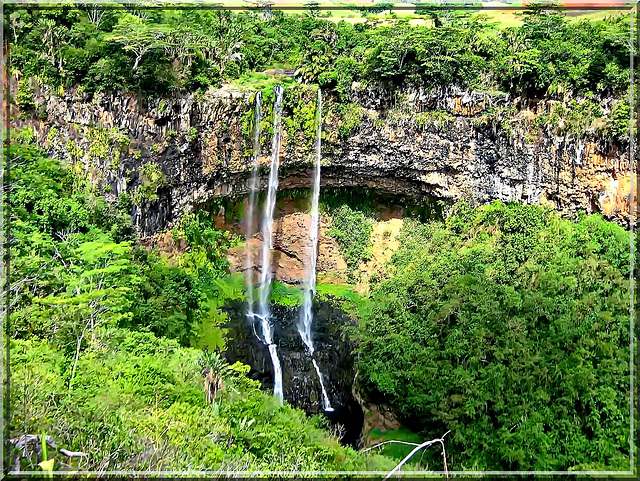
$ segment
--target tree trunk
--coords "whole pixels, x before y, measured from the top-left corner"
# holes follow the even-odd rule
[[[86,331],[84,329],[81,335],[78,340],[77,345],[74,362],[70,379],[68,389],[71,389],[71,385],[74,378],[77,365],[79,359],[79,355],[82,341],[84,337]]]

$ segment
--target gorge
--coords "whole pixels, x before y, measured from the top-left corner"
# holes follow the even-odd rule
[[[151,474],[187,472],[199,476],[309,476],[364,473],[445,476],[485,472],[626,472],[634,458],[633,338],[637,162],[634,147],[636,99],[628,84],[634,57],[628,13],[564,11],[555,5],[531,5],[516,13],[450,11],[421,5],[344,7],[339,16],[310,4],[300,12],[262,6],[227,12],[218,5],[181,9],[115,4],[109,8],[67,4],[47,7],[10,6],[5,16],[7,141],[4,147],[5,238],[2,243],[11,261],[3,294],[11,311],[7,332],[5,463],[12,471]]]
[[[320,131],[294,132],[279,124],[292,118],[291,99],[299,95],[309,103],[314,91],[301,85],[275,91],[275,97],[266,92],[211,90],[204,97],[138,101],[129,95],[107,98],[98,93],[91,104],[73,91],[60,98],[44,88],[35,100],[46,98],[47,120],[29,120],[38,140],[52,155],[67,159],[92,149],[91,131],[112,132],[104,140],[120,157],[115,169],[113,155],[76,157],[107,198],[116,199],[124,193],[134,197],[146,188],[149,193],[132,206],[131,217],[142,233],[150,236],[174,224],[183,214],[226,198],[237,205],[245,203],[246,225],[238,218],[237,230],[251,240],[257,225],[262,245],[255,254],[248,241],[246,253],[231,264],[241,265],[246,277],[248,301],[247,318],[256,336],[265,344],[272,368],[267,370],[256,346],[242,354],[234,348],[228,357],[251,365],[265,387],[272,386],[274,394],[311,413],[333,411],[330,398],[338,395],[348,413],[361,410],[350,391],[348,374],[338,371],[342,384],[330,379],[326,391],[320,366],[336,370],[336,361],[323,356],[316,362],[311,329],[315,269],[317,201],[320,188],[345,189],[363,186],[404,205],[449,205],[458,199],[484,203],[493,199],[550,205],[572,219],[579,212],[598,212],[623,225],[628,225],[630,170],[624,144],[612,144],[593,135],[575,139],[542,132],[534,139],[528,138],[533,116],[547,108],[544,102],[519,109],[515,117],[505,119],[514,125],[509,131],[503,118],[484,118],[496,106],[506,108],[520,100],[455,90],[432,93],[410,92],[401,103],[370,93],[361,93],[360,122],[346,138],[339,134],[340,123],[328,108],[325,153],[320,152]],[[304,346],[285,348],[286,356],[295,356],[299,361],[283,360],[278,347],[296,345],[282,337],[282,320],[271,322],[270,287],[273,274],[280,281],[301,283],[303,295],[298,330]],[[280,258],[272,259],[275,192],[311,188],[311,217],[301,222],[309,226],[306,241],[304,231],[278,232],[276,248]],[[262,95],[273,100],[271,128],[273,132],[271,152],[264,150]],[[362,434],[362,424],[349,420],[348,442],[357,444]],[[308,387],[298,387],[286,369],[294,369]],[[307,351],[314,371],[308,373],[300,358]],[[118,146],[116,132],[128,139],[125,147]],[[260,211],[258,204],[259,191],[267,194]],[[298,246],[287,250],[280,246],[294,241]],[[275,380],[268,382],[261,376],[269,371]],[[294,267],[283,267],[282,255]],[[322,399],[322,408],[317,407],[316,396]],[[257,268],[257,289],[252,288]],[[303,237],[295,242],[293,232]],[[321,158],[323,175],[319,176]]]

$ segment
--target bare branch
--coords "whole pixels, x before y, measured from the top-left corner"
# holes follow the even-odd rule
[[[362,453],[364,453],[387,444],[392,443],[404,444],[406,445],[419,446],[420,444],[419,443],[415,443],[396,440],[389,440],[391,441],[386,441],[375,445],[360,451]]]
[[[82,341],[83,341],[85,334],[86,331],[83,329],[81,336],[77,339],[77,343],[75,355],[74,362],[68,387],[69,391],[71,389],[72,383],[75,376],[75,372],[77,367],[77,365],[79,358]]]
[[[444,450],[444,442],[443,444],[444,437],[451,431],[447,431],[441,438],[435,439],[418,445],[390,472],[387,475],[384,479],[389,479],[401,469],[403,465],[407,462],[420,450],[424,448],[429,447],[434,444],[439,443],[442,445],[443,449],[444,462],[445,470],[445,475],[448,479],[448,474],[446,462],[446,458]]]
[[[59,449],[59,452],[64,455],[68,457],[84,457],[88,456],[88,454],[83,452],[78,452],[70,451],[63,449]]]
[[[438,442],[440,442],[442,446],[443,464],[444,462],[445,477],[448,478],[448,471],[446,459],[446,453],[444,444],[443,440],[447,433],[451,431],[447,431],[440,441]]]

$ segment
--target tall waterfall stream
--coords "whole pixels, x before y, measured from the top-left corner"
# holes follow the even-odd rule
[[[261,101],[262,97],[261,92],[257,92],[255,99],[255,119],[253,135],[253,159],[252,172],[250,182],[249,202],[247,215],[246,236],[247,244],[254,234],[255,228],[255,209],[258,174],[258,161],[260,153],[261,115]],[[246,289],[248,300],[248,305],[247,318],[252,324],[254,320],[254,284],[253,265],[252,250],[247,248],[246,252],[245,273]]]
[[[319,225],[319,205],[321,157],[322,109],[321,89],[318,89],[316,112],[316,121],[317,125],[316,136],[316,159],[313,173],[312,196],[310,217],[309,238],[310,242],[307,254],[307,262],[305,266],[305,276],[303,290],[303,300],[298,327],[299,333],[311,356],[313,365],[318,375],[323,397],[323,407],[325,411],[333,411],[328,396],[321,371],[315,359],[313,360],[314,348],[311,330],[313,319],[312,307],[313,299],[316,289],[316,273]]]
[[[262,330],[263,341],[268,347],[273,367],[274,379],[274,395],[283,400],[282,374],[281,367],[273,337],[273,327],[269,303],[272,278],[271,265],[271,253],[273,248],[272,229],[278,183],[279,157],[281,142],[281,124],[283,89],[280,85],[274,88],[275,95],[273,119],[273,134],[270,171],[268,181],[267,197],[264,210],[262,224],[261,267],[258,292],[258,309],[254,316],[258,318]]]
[[[262,241],[260,253],[261,257],[257,305],[255,307],[253,264],[252,251],[247,241],[245,278],[247,290],[248,304],[247,319],[251,324],[254,334],[268,347],[273,368],[274,395],[283,400],[282,369],[274,338],[274,327],[269,301],[272,279],[271,262],[273,246],[273,221],[278,183],[279,157],[281,142],[281,133],[283,86],[276,86],[274,90],[273,134],[270,169],[267,188],[267,195],[261,222]],[[313,300],[316,289],[316,273],[319,227],[319,209],[322,115],[322,95],[318,88],[316,112],[316,139],[310,212],[309,241],[303,288],[303,297],[299,321],[297,328],[311,359],[321,387],[323,409],[327,412],[333,411],[325,385],[323,376],[314,355],[315,350],[312,337],[313,309]],[[255,98],[255,119],[253,135],[253,159],[246,229],[246,240],[250,240],[254,234],[255,228],[256,195],[258,187],[258,180],[261,126],[261,95],[259,91]],[[256,324],[260,326],[261,338],[256,331]]]

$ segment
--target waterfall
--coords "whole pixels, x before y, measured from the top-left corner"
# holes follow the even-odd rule
[[[311,328],[313,320],[312,305],[316,287],[316,272],[319,229],[319,214],[318,209],[320,185],[321,137],[322,128],[321,123],[321,90],[318,89],[316,112],[317,129],[316,134],[316,159],[313,176],[311,211],[309,234],[310,241],[307,254],[308,261],[305,265],[305,275],[303,293],[303,300],[298,328],[301,337],[309,352],[320,382],[323,400],[323,407],[325,411],[333,411],[325,388],[322,374],[313,356],[314,348],[311,333]]]
[[[275,344],[273,342],[273,328],[269,303],[272,277],[271,266],[271,251],[273,247],[272,234],[272,226],[276,200],[276,195],[278,184],[279,154],[281,142],[281,120],[283,93],[283,86],[275,86],[274,91],[275,95],[273,121],[273,136],[270,169],[266,202],[262,222],[261,267],[258,294],[258,312],[253,315],[259,319],[263,337],[263,341],[268,347],[274,371],[274,394],[283,400],[282,373]]]
[[[253,137],[253,163],[250,184],[250,189],[248,210],[246,232],[246,249],[245,278],[248,302],[248,308],[247,317],[255,332],[255,326],[254,322],[255,318],[254,309],[254,285],[253,264],[252,251],[249,243],[255,232],[255,196],[257,188],[258,170],[258,159],[260,152],[260,138],[261,106],[261,92],[257,92],[255,98],[255,113]]]
[[[576,160],[576,165],[581,166],[582,166],[582,161],[583,145],[581,140],[580,139],[577,143]]]

